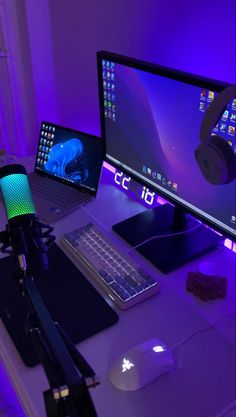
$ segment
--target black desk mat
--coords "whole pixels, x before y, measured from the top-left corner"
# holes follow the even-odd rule
[[[110,326],[118,321],[118,316],[60,248],[54,243],[49,252],[50,269],[48,273],[35,278],[35,283],[40,294],[54,321],[57,321],[75,344],[85,339]],[[24,331],[27,312],[25,302],[21,296],[19,290],[18,283],[11,278],[12,262],[11,257],[0,258],[0,316],[25,365],[31,367],[36,365],[38,361],[31,343]]]

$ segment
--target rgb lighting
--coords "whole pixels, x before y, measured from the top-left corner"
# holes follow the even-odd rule
[[[9,166],[9,175],[5,167],[3,175],[0,175],[0,186],[2,193],[8,220],[10,220],[18,216],[36,213],[30,190],[26,173],[26,172],[23,166],[21,170],[15,169],[22,172],[10,173],[14,171],[13,166]],[[15,167],[20,167],[19,165],[15,165]]]

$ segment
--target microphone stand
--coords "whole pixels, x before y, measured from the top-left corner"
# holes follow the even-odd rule
[[[18,261],[16,270],[13,274],[14,278],[18,281],[21,295],[25,298],[28,314],[26,325],[26,330],[31,339],[38,357],[44,369],[50,388],[43,393],[47,417],[97,417],[96,411],[87,388],[96,386],[99,382],[93,370],[76,348],[58,323],[54,323],[34,283],[34,279],[27,266],[25,250],[25,241],[22,230],[12,231],[19,236],[19,240],[17,244],[18,251],[17,255]],[[6,253],[12,253],[5,249],[12,244],[11,236],[12,230],[7,230],[0,233],[0,240],[3,244],[2,251]],[[55,239],[49,235],[49,242]],[[18,249],[22,247],[22,251]],[[49,244],[46,242],[48,248]]]

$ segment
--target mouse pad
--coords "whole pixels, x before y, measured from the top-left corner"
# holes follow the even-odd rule
[[[60,248],[54,243],[49,252],[49,263],[50,267],[48,272],[35,278],[35,284],[53,320],[58,322],[73,342],[75,344],[85,339],[110,326],[118,321],[118,316]],[[11,275],[11,271],[14,266],[11,257],[0,258],[1,281],[0,294],[0,316],[22,359],[25,365],[31,367],[39,363],[31,343],[24,331],[27,312],[25,302],[20,293],[17,281],[13,280]]]

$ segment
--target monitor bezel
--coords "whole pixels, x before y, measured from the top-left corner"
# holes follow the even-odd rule
[[[186,72],[176,69],[172,69],[167,67],[133,58],[107,51],[102,50],[97,52],[98,89],[99,93],[100,117],[101,136],[104,138],[105,146],[105,160],[121,171],[130,176],[139,183],[147,187],[162,197],[168,202],[177,207],[181,208],[204,224],[223,235],[224,237],[236,242],[236,235],[235,235],[226,229],[206,218],[193,209],[173,198],[157,187],[156,188],[151,186],[149,182],[141,179],[133,173],[108,158],[107,154],[106,145],[105,122],[103,100],[102,68],[102,60],[108,60],[116,63],[145,71],[151,73],[156,74],[189,84],[217,92],[220,92],[231,84],[227,82],[216,80]]]

